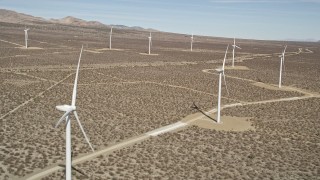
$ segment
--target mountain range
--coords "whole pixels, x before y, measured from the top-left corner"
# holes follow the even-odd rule
[[[96,27],[108,27],[112,26],[119,29],[131,29],[140,30],[157,31],[153,29],[146,29],[138,26],[130,27],[123,25],[107,25],[97,21],[88,21],[81,19],[75,17],[69,16],[59,19],[46,19],[41,17],[37,17],[30,15],[13,11],[12,10],[0,9],[0,22],[28,25],[39,24],[39,23],[43,24],[44,23],[49,24],[51,23],[56,24],[60,24],[73,26]]]

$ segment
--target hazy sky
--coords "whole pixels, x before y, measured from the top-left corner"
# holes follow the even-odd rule
[[[73,16],[87,20],[95,20],[107,24],[118,24],[130,26],[140,26],[146,28],[152,28],[164,31],[181,33],[205,35],[225,37],[232,37],[262,39],[276,39],[280,40],[289,39],[297,39],[301,40],[310,39],[315,39],[320,40],[320,0],[90,0],[0,0],[0,8],[9,9],[29,14],[46,18],[61,18],[67,16]]]

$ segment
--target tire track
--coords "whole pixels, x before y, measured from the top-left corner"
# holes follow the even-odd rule
[[[103,149],[74,159],[72,164],[78,164],[82,162],[90,160],[100,155],[113,152],[114,151],[134,144],[148,139],[153,136],[158,136],[158,135],[174,131],[178,129],[186,128],[193,122],[206,117],[205,115],[201,114],[191,119],[183,120],[177,122],[145,133],[139,136],[134,137],[123,141],[112,146],[107,147]],[[227,104],[222,106],[221,110],[228,108],[258,104],[264,104],[278,102],[286,102],[306,99],[311,98],[320,98],[320,95],[305,95],[307,96],[296,97],[284,98],[268,100],[252,102],[240,103]],[[63,169],[58,165],[54,165],[51,167],[43,170],[32,174],[27,176],[21,179],[31,180],[38,179],[46,176],[59,170]],[[216,107],[206,112],[207,115],[213,114],[217,111]]]
[[[70,74],[61,80],[57,82],[53,85],[51,86],[39,93],[35,96],[24,102],[13,109],[6,113],[0,117],[0,120],[4,120],[4,118],[5,118],[16,111],[22,107],[26,105],[35,99],[41,96],[46,92],[50,90],[60,84],[67,79],[72,75],[75,73],[72,73]]]
[[[134,137],[123,141],[112,146],[107,147],[101,150],[82,156],[83,157],[74,158],[73,164],[77,164],[86,161],[90,160],[100,155],[113,152],[113,151],[129,146],[138,142],[144,141],[152,136],[157,136],[161,134],[174,131],[178,129],[187,127],[192,122],[200,119],[206,116],[202,114],[187,120],[177,122],[145,133],[139,136]],[[307,92],[307,91],[291,87],[292,90],[304,93],[306,95],[299,97],[294,97],[275,99],[259,101],[251,102],[244,102],[222,105],[221,110],[228,108],[258,104],[262,104],[278,102],[287,102],[306,99],[311,98],[320,98],[320,95],[315,94]],[[53,165],[53,166],[27,176],[21,179],[33,180],[41,178],[46,176],[52,173],[62,169],[59,165]],[[228,77],[251,82],[258,82],[253,80],[230,76]],[[168,86],[168,84],[165,84],[148,81],[140,81],[142,82],[163,85]],[[218,110],[215,108],[210,110],[205,114],[211,114],[216,112]],[[213,74],[213,73],[207,72],[211,69],[206,69],[202,72]],[[171,87],[177,88],[181,88],[181,86],[169,85]],[[190,88],[182,87],[184,89],[189,89],[194,90]],[[299,50],[298,54],[303,52]],[[126,82],[129,83],[131,82]]]

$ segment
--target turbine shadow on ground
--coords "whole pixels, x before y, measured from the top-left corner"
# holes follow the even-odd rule
[[[217,120],[211,117],[199,108],[195,103],[194,101],[193,104],[191,107],[193,109],[197,110],[198,111],[210,119],[216,122],[217,122]]]
[[[89,176],[82,171],[76,168],[72,165],[71,167],[72,169],[73,170],[79,173],[87,178],[89,178]],[[66,165],[64,164],[58,164],[58,166],[64,168],[64,174],[65,176],[65,171]],[[72,158],[73,156],[73,150],[72,152]]]
[[[87,178],[89,178],[89,176],[85,174],[85,173],[78,169],[73,166],[72,165],[72,170],[73,170],[79,173]],[[65,164],[60,164],[57,166],[61,167],[65,169],[66,165],[65,167]],[[64,172],[64,174],[65,174],[65,173]]]

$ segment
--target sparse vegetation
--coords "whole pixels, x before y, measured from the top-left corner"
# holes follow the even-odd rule
[[[85,44],[85,51],[82,58],[78,90],[77,109],[83,125],[95,149],[99,150],[160,127],[174,123],[197,111],[190,108],[193,101],[204,111],[215,108],[218,80],[217,76],[210,70],[203,72],[204,69],[214,69],[221,65],[225,47],[229,40],[204,37],[199,37],[195,46],[195,52],[181,51],[189,47],[183,35],[158,32],[153,36],[154,50],[160,56],[145,56],[138,54],[146,50],[145,32],[130,30],[119,30],[114,35],[113,47],[121,49],[120,51],[100,50],[107,47],[105,29],[79,28],[58,25],[54,27],[43,25],[30,26],[33,35],[30,41],[30,46],[43,48],[31,50],[21,49],[12,44],[0,41],[0,101],[1,105],[0,110],[0,179],[8,179],[21,178],[50,166],[64,163],[64,126],[56,129],[52,126],[61,115],[54,106],[70,103],[75,70],[81,44]],[[319,97],[302,100],[251,105],[228,108],[222,111],[222,115],[241,117],[250,117],[256,130],[243,132],[226,132],[192,127],[176,132],[154,137],[130,147],[99,156],[89,161],[77,164],[76,167],[94,179],[239,179],[265,178],[284,179],[316,179],[319,175],[320,158],[317,151],[319,144]],[[252,102],[275,99],[304,96],[303,92],[289,91],[280,91],[252,85],[256,82],[277,84],[278,58],[270,53],[281,51],[275,45],[279,42],[266,42],[243,40],[236,64],[248,67],[248,70],[226,70],[227,80],[230,95],[223,94],[222,104]],[[319,93],[319,45],[302,43],[289,45],[288,51],[297,52],[297,48],[308,46],[314,53],[303,52],[289,56],[286,60],[286,70],[284,74],[284,84],[307,90],[314,94]],[[9,23],[0,23],[1,39],[19,44],[23,43],[23,26]],[[72,124],[73,157],[75,158],[91,151],[85,142],[78,126]],[[63,169],[45,177],[44,179],[63,179]],[[80,179],[89,179],[78,173],[74,174]]]

